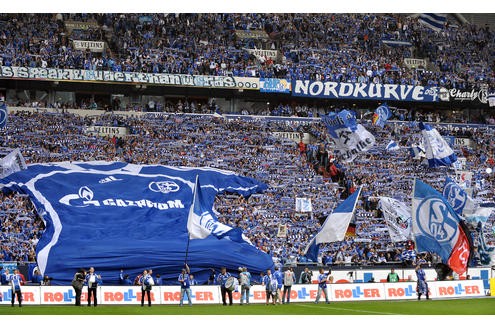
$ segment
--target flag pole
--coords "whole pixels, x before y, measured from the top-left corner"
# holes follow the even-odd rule
[[[190,239],[190,235],[191,233],[189,227],[189,222],[191,214],[194,211],[195,201],[197,190],[199,176],[198,174],[196,175],[195,184],[193,190],[193,198],[189,212],[188,222],[187,224],[188,238],[186,246],[185,259],[184,263],[187,265],[187,261],[189,249]]]
[[[185,257],[185,261],[184,262],[186,266],[187,264],[187,260],[189,247],[190,241],[190,235],[188,231],[188,238],[186,248]]]

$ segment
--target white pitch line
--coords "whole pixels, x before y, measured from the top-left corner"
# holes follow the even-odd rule
[[[339,310],[343,310],[350,311],[366,313],[382,315],[401,315],[398,313],[382,312],[374,311],[362,310],[346,308],[337,307],[327,306],[314,305],[300,304],[293,304],[299,306],[315,308],[315,307],[322,308]]]

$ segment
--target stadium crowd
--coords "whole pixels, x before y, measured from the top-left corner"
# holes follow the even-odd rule
[[[70,68],[93,70],[211,75],[225,75],[374,83],[384,83],[435,86],[460,89],[488,87],[495,88],[494,64],[492,50],[495,42],[494,33],[487,27],[465,24],[456,24],[450,17],[445,28],[437,32],[419,23],[417,15],[391,14],[220,14],[128,14],[0,14],[0,65],[7,66]],[[101,53],[75,48],[71,40],[104,41],[107,46]],[[403,58],[425,58],[432,64],[431,68],[406,66]],[[275,58],[251,54],[245,49],[258,49],[277,50],[279,54]]]
[[[409,204],[413,178],[419,177],[440,190],[446,175],[454,172],[446,168],[430,169],[423,162],[411,158],[407,147],[419,142],[418,130],[413,123],[417,121],[495,123],[495,116],[479,118],[453,117],[451,113],[411,110],[396,111],[394,118],[398,120],[382,129],[367,123],[363,124],[377,139],[376,146],[350,163],[341,162],[334,154],[324,126],[320,121],[232,120],[216,116],[182,114],[224,112],[211,101],[199,103],[185,99],[153,106],[159,114],[94,115],[80,116],[63,111],[52,113],[41,110],[12,112],[6,129],[0,130],[0,147],[7,149],[19,148],[28,163],[89,160],[123,161],[133,163],[215,167],[229,170],[264,181],[270,187],[266,192],[246,199],[232,194],[217,196],[215,207],[221,220],[232,226],[239,226],[256,246],[272,255],[276,262],[286,264],[307,263],[303,250],[318,230],[322,221],[338,203],[359,186],[364,187],[355,218],[355,234],[351,231],[344,241],[321,246],[321,261],[325,264],[361,264],[438,262],[433,254],[415,254],[411,242],[392,242],[382,215],[376,207],[376,196],[394,197]],[[465,89],[473,87],[495,89],[493,50],[495,34],[487,28],[470,25],[457,25],[451,19],[442,31],[436,32],[421,24],[417,17],[400,14],[230,14],[0,14],[0,66],[48,67],[137,72],[268,77],[354,82],[407,84]],[[1,242],[0,261],[35,261],[35,246],[45,226],[24,195],[0,194]],[[494,202],[494,175],[485,172],[485,168],[494,166],[493,126],[452,128],[439,125],[441,134],[471,139],[475,145],[453,147],[458,155],[466,158],[466,171],[474,172],[472,186],[475,198],[481,202]],[[265,115],[315,117],[329,109],[305,105],[279,103],[259,114]],[[98,107],[91,98],[79,103],[14,103],[19,106],[94,109]],[[129,134],[123,137],[93,135],[87,128],[94,125],[127,127]],[[303,145],[293,140],[276,138],[271,132],[310,133],[315,139],[309,144]],[[107,45],[101,53],[75,49],[72,40],[103,41]],[[495,246],[495,227],[493,214],[482,230],[487,245]],[[311,213],[297,213],[294,207],[295,197],[311,198],[313,209]],[[434,69],[406,67],[403,58],[427,58]],[[276,58],[251,55],[246,49],[278,50]],[[394,152],[385,151],[385,147],[393,138],[402,147]],[[127,110],[144,111],[151,109],[132,105]],[[475,254],[472,265],[480,264],[480,254]],[[278,234],[282,227],[287,227],[287,234]],[[474,241],[480,232],[473,228]],[[363,123],[371,117],[363,115]]]
[[[344,241],[321,246],[321,261],[325,264],[347,264],[414,263],[418,261],[434,263],[439,260],[430,254],[415,254],[411,242],[392,242],[381,214],[376,207],[376,196],[394,197],[409,204],[413,178],[419,177],[441,191],[446,174],[454,175],[448,168],[430,169],[422,162],[411,158],[407,147],[420,140],[418,129],[408,121],[391,123],[382,129],[365,122],[365,127],[375,135],[377,143],[371,150],[357,157],[353,162],[344,163],[334,156],[332,145],[327,143],[326,129],[320,121],[302,122],[295,119],[289,122],[262,120],[231,120],[216,116],[173,114],[116,115],[88,116],[84,117],[68,113],[49,113],[41,111],[17,111],[10,114],[8,128],[0,132],[0,147],[20,148],[27,163],[88,160],[123,161],[133,163],[215,167],[229,170],[264,181],[269,187],[265,193],[253,195],[247,199],[233,194],[218,196],[214,205],[220,220],[232,226],[240,226],[254,245],[270,254],[277,263],[292,264],[308,262],[303,251],[326,217],[338,203],[359,186],[364,187],[355,218],[355,234],[351,232]],[[2,252],[0,260],[29,261],[34,259],[34,248],[43,228],[43,224],[28,201],[20,195],[2,195]],[[479,201],[493,203],[494,176],[485,172],[485,168],[494,165],[493,127],[486,126],[475,128],[438,128],[443,133],[453,136],[470,138],[476,146],[455,147],[457,154],[466,158],[466,170],[475,173],[472,183],[475,198]],[[91,125],[126,126],[130,133],[123,137],[94,135],[86,130]],[[316,139],[306,146],[293,140],[276,138],[271,132],[312,133]],[[313,208],[312,214],[295,212],[295,197],[311,198]],[[487,245],[495,245],[493,214],[482,230]],[[396,152],[387,152],[384,148],[393,138],[402,146]],[[281,226],[287,227],[287,235],[277,235]],[[477,231],[473,229],[474,240],[478,240]],[[479,264],[479,253],[472,264]]]

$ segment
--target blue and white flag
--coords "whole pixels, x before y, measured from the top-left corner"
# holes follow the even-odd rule
[[[219,222],[212,209],[207,202],[204,196],[204,191],[202,190],[198,175],[194,186],[193,201],[189,210],[187,225],[190,239],[203,239],[211,235],[220,238],[229,236],[232,241],[243,242],[242,230],[239,228],[233,228]]]
[[[312,205],[311,198],[300,197],[296,197],[296,201],[295,210],[297,212],[312,212]]]
[[[355,211],[356,205],[362,188],[360,188],[352,194],[332,211],[333,212],[327,217],[320,230],[307,246],[304,252],[309,259],[310,259],[316,262],[319,248],[318,244],[327,243],[344,240],[347,229]]]
[[[331,113],[327,115],[322,115],[322,120],[326,126],[329,134],[336,144],[336,149],[342,156],[344,161],[351,162],[360,153],[369,150],[375,143],[375,137],[361,125],[357,123],[356,119],[354,114],[347,110],[343,110],[337,114],[335,113]]]
[[[426,157],[425,150],[423,145],[418,145],[414,144],[410,147],[409,148],[409,152],[412,158],[417,159],[425,158]]]
[[[399,242],[409,240],[411,239],[411,211],[410,206],[393,198],[385,197],[379,197],[378,208],[382,211],[384,218],[389,230],[390,239],[394,242]]]
[[[444,28],[447,21],[447,16],[448,15],[444,14],[422,13],[419,18],[418,21],[425,26],[437,32],[441,31]]]
[[[382,128],[384,127],[387,121],[392,115],[388,105],[384,102],[383,104],[376,108],[375,112],[373,115],[372,119],[372,123],[381,127]]]
[[[191,239],[188,251],[188,264],[198,280],[207,281],[211,267],[226,267],[230,270],[237,270],[239,266],[246,266],[256,273],[273,267],[272,257],[239,238],[239,231],[213,221],[212,209],[215,197],[219,193],[232,192],[247,196],[265,190],[268,186],[254,179],[240,176],[230,171],[208,168],[173,167],[160,165],[140,165],[117,162],[66,162],[29,165],[27,169],[16,172],[0,180],[5,188],[27,194],[46,223],[46,228],[37,245],[37,260],[41,273],[54,278],[53,284],[70,285],[74,269],[95,266],[109,285],[118,283],[118,273],[121,267],[131,276],[140,274],[143,268],[151,268],[161,273],[165,282],[174,283],[183,265],[188,237],[188,221],[196,179],[199,175],[198,188],[201,192],[197,202],[199,209],[196,213],[209,213],[206,228],[212,227],[210,236],[198,235],[204,239]]]
[[[8,117],[8,110],[4,101],[0,106],[0,128],[5,128],[7,123]]]
[[[465,192],[463,188],[456,183],[452,178],[446,176],[446,178],[442,193],[444,197],[450,204],[454,210],[458,215],[465,215],[468,213],[475,213],[476,205],[473,199]]]
[[[483,226],[487,222],[494,210],[494,208],[490,207],[482,207],[480,206],[476,208],[476,209],[473,213],[467,214],[465,216],[465,221],[469,223],[475,225],[479,223],[480,221]]]
[[[426,157],[430,168],[442,166],[449,166],[457,160],[457,157],[453,151],[435,128],[433,128],[429,125],[421,122],[419,124],[424,141],[423,141],[425,148]]]
[[[461,219],[450,205],[448,201],[437,191],[430,186],[419,180],[415,179],[413,191],[412,208],[412,229],[415,239],[418,252],[432,252],[438,254],[441,258],[443,263],[448,265],[456,273],[461,274],[466,271],[470,253],[470,244],[466,234],[460,224]]]
[[[400,149],[400,146],[393,140],[391,140],[387,145],[385,148],[387,152],[395,151]]]

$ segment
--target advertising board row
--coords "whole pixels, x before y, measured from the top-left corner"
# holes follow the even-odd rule
[[[417,299],[415,282],[399,282],[397,283],[367,283],[345,284],[328,284],[329,301],[390,300]],[[75,294],[72,286],[23,286],[22,292],[25,305],[70,304],[75,304]],[[478,297],[485,296],[485,293],[482,280],[463,280],[459,281],[429,281],[430,297],[436,299],[471,297]],[[139,286],[99,286],[98,291],[98,304],[140,304],[142,292]],[[152,304],[160,304],[164,305],[179,304],[180,298],[180,286],[154,286],[151,292],[151,298]],[[191,286],[193,304],[221,304],[220,286]],[[314,302],[317,296],[318,284],[309,285],[293,285],[290,297],[292,302]],[[267,300],[264,286],[255,285],[250,288],[250,303],[263,303]],[[11,298],[9,286],[0,286],[0,304],[11,304]],[[233,299],[235,303],[240,303],[240,292],[233,292]],[[87,301],[87,291],[84,287],[81,300],[84,305]]]

